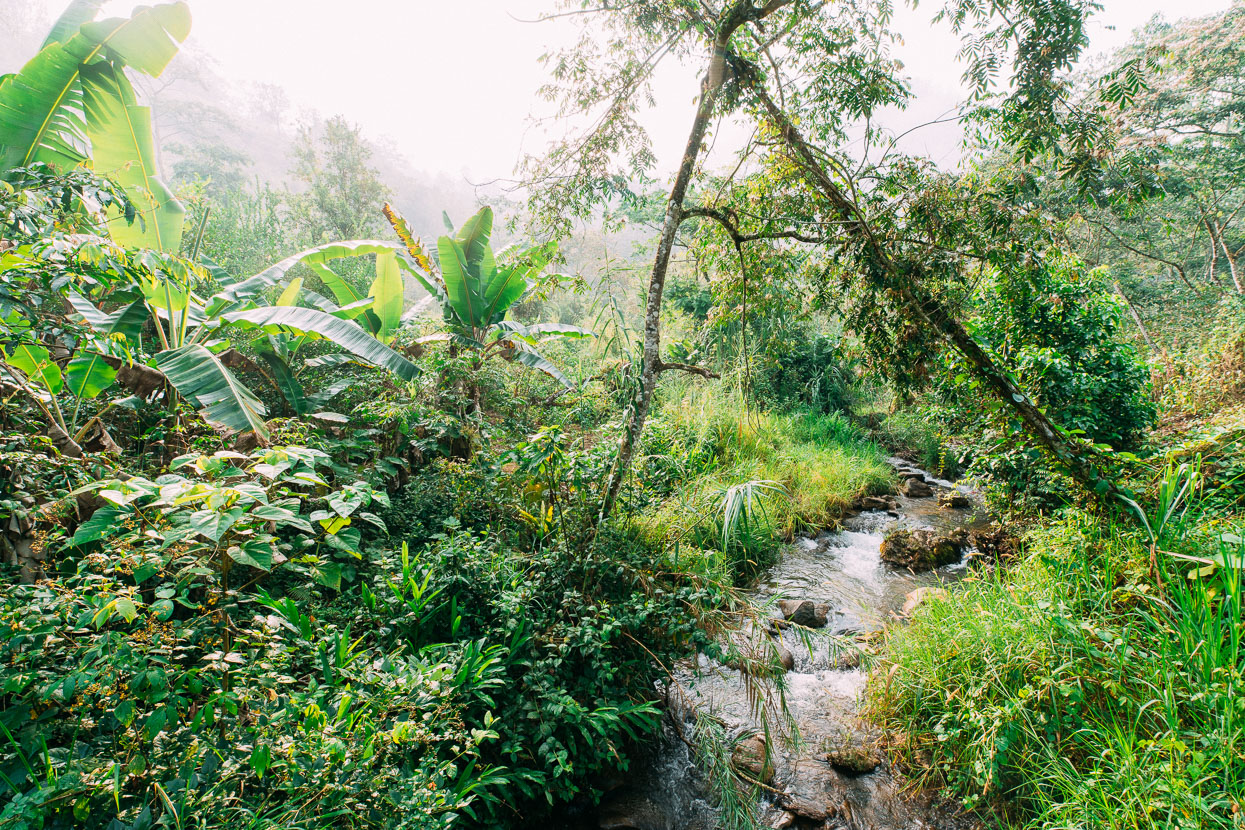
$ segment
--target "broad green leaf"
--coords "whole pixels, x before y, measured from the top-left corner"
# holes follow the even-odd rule
[[[297,302],[302,287],[303,277],[298,277],[291,281],[278,299],[276,305],[281,306],[294,306]]]
[[[278,355],[270,351],[263,351],[259,353],[260,359],[267,365],[275,384],[286,400],[292,411],[297,415],[306,415],[309,408],[305,392],[301,384],[294,375],[287,362]]]
[[[516,358],[519,363],[545,373],[556,380],[569,390],[573,391],[578,387],[571,381],[550,361],[538,352],[523,344],[515,344],[519,347]]]
[[[219,542],[224,535],[242,516],[244,512],[242,508],[234,508],[227,511],[220,511],[209,509],[197,511],[190,516],[190,528],[196,533],[214,542]]]
[[[481,315],[482,325],[491,325],[503,319],[510,307],[522,297],[530,285],[526,277],[527,269],[515,266],[509,266],[496,272],[489,284],[485,286],[481,292],[481,298],[486,306]]]
[[[337,277],[325,264],[333,259],[382,253],[396,250],[401,247],[394,243],[370,240],[357,240],[330,243],[299,252],[246,279],[225,288],[212,297],[209,307],[214,312],[245,299],[256,297],[265,289],[281,283],[289,271],[300,264],[306,264],[319,273],[320,269],[330,270],[330,279],[335,278],[350,291],[350,300],[338,297],[339,305],[365,299]]]
[[[88,134],[92,147],[92,160],[95,170],[120,184],[142,219],[130,224],[117,208],[109,219],[110,234],[120,245],[176,252],[180,249],[185,210],[166,184],[158,177],[150,108],[137,105],[129,80],[107,62],[81,68],[81,75]]]
[[[476,328],[478,323],[475,311],[479,304],[478,299],[473,296],[473,289],[466,259],[462,248],[458,242],[444,235],[438,239],[438,252],[441,270],[450,309],[460,325],[466,328]]]
[[[404,302],[404,284],[395,252],[386,252],[377,255],[376,262],[377,276],[369,292],[374,301],[373,310],[378,318],[380,325],[378,336],[383,342],[391,342],[393,334],[400,326]]]
[[[80,314],[88,325],[99,334],[109,338],[119,335],[137,345],[141,331],[149,316],[147,309],[143,301],[138,300],[111,314],[100,311],[91,302],[75,292],[70,291],[68,300],[76,312]]]
[[[106,0],[73,0],[56,21],[44,42],[42,48],[54,43],[63,43],[79,32],[82,25],[95,19]]]
[[[260,328],[270,333],[290,331],[309,336],[316,336],[329,340],[340,347],[375,365],[389,370],[405,380],[414,380],[419,374],[419,369],[398,352],[381,343],[356,324],[315,309],[292,307],[268,307],[232,312],[222,315],[222,321],[235,325]]]
[[[77,528],[72,538],[72,544],[79,546],[104,539],[116,532],[120,526],[118,520],[125,512],[114,507],[100,507],[94,511],[90,517]]]
[[[267,440],[268,432],[263,420],[266,410],[263,404],[222,364],[218,358],[202,345],[193,344],[163,353],[157,357],[157,365],[177,391],[200,408],[205,419],[227,430],[252,430],[263,440]]]
[[[93,399],[112,386],[118,372],[97,353],[76,357],[67,364],[64,376],[66,385],[77,398]]]
[[[23,344],[6,349],[0,348],[0,353],[4,354],[7,364],[18,370],[41,389],[55,395],[59,393],[63,386],[62,371],[51,358],[47,349],[41,346]]]
[[[63,42],[48,43],[21,71],[0,80],[0,171],[44,161],[67,169],[79,165],[91,155],[86,143],[88,115],[84,115],[81,69],[109,59],[151,76],[158,76],[177,52],[179,43],[190,33],[190,11],[185,2],[138,8],[132,17],[85,23]],[[63,37],[74,18],[68,18],[64,32],[55,33]]]
[[[248,543],[241,546],[231,546],[227,551],[228,556],[236,562],[265,571],[271,571],[274,561],[272,547],[266,544]]]
[[[491,207],[485,206],[473,216],[467,220],[455,236],[455,240],[462,248],[466,262],[477,268],[485,259],[493,226],[494,215]]]

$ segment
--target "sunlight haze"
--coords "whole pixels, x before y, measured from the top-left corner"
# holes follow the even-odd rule
[[[531,126],[529,116],[548,110],[536,93],[548,76],[538,60],[546,51],[570,43],[574,30],[568,23],[530,23],[553,6],[540,0],[457,0],[447,3],[424,0],[357,0],[347,3],[288,0],[190,0],[195,23],[186,50],[210,56],[220,74],[241,84],[275,84],[287,91],[294,115],[312,109],[324,117],[339,114],[360,125],[372,139],[390,139],[418,170],[464,176],[475,183],[511,176],[523,153],[539,154],[549,138]],[[899,131],[942,117],[959,101],[961,67],[954,59],[960,43],[945,24],[932,25],[929,19],[941,4],[928,2],[915,9],[899,3],[895,28],[905,41],[895,50],[913,84],[915,97],[906,113],[891,116],[886,125]],[[1156,13],[1170,19],[1207,14],[1227,7],[1227,0],[1106,0],[1104,9],[1090,23],[1092,54],[1117,48]],[[689,103],[694,99],[698,82],[695,67],[666,67],[659,77],[658,108],[647,120],[662,167],[672,167],[685,142]],[[905,143],[905,148],[945,163],[956,158],[959,132],[953,124],[916,130]],[[105,14],[126,14],[136,3],[116,0],[105,7]],[[14,71],[27,56],[0,57],[0,71]],[[58,0],[42,0],[49,22],[64,5]]]

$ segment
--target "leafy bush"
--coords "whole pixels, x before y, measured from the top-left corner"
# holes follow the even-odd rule
[[[1082,433],[1087,439],[1121,450],[1134,449],[1153,424],[1157,409],[1150,390],[1148,368],[1120,333],[1122,311],[1119,302],[1103,288],[1100,275],[1067,256],[1041,262],[1020,274],[997,274],[978,295],[971,327],[974,335],[1003,365],[1012,369],[1021,388],[1061,427]],[[1047,508],[1067,502],[1073,495],[1036,450],[1028,450],[1009,439],[1021,430],[1002,403],[983,392],[962,359],[952,353],[940,378],[934,414],[950,433],[965,437],[969,472],[999,486],[996,495],[1001,502]]]
[[[1199,538],[1167,539],[1176,549],[1220,556],[1231,566],[1194,569],[1161,553],[1159,581],[1152,581],[1148,539],[1077,513],[1030,539],[1030,555],[1010,571],[970,581],[954,598],[925,604],[910,626],[892,632],[887,644],[891,669],[870,685],[873,714],[909,737],[902,751],[973,805],[997,805],[1017,828],[1061,827],[1234,828],[1245,791],[1245,764],[1237,710],[1245,685],[1245,656],[1240,635],[1243,613],[1239,543]]]

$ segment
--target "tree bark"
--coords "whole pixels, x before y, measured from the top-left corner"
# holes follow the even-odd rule
[[[1166,357],[1166,351],[1156,344],[1152,338],[1139,313],[1131,300],[1124,291],[1122,286],[1117,279],[1114,283],[1114,288],[1117,293],[1124,301],[1133,319],[1146,343],[1151,349],[1159,352]]]
[[[794,0],[772,0],[759,8],[747,0],[737,0],[720,18],[708,67],[701,84],[701,95],[679,168],[669,195],[662,230],[650,279],[647,298],[641,371],[636,390],[629,408],[617,456],[606,487],[598,519],[603,520],[613,511],[627,473],[633,461],[641,431],[646,421],[659,374],[666,366],[660,359],[660,318],[665,284],[677,230],[686,217],[684,203],[716,104],[717,98],[726,80],[728,44],[735,32],[748,22],[760,20],[787,5]]]
[[[741,81],[749,87],[811,186],[824,196],[842,221],[843,233],[864,246],[872,266],[864,269],[864,276],[877,288],[896,296],[914,320],[931,328],[970,362],[979,377],[1020,419],[1033,437],[1091,494],[1105,501],[1119,492],[1113,481],[1105,476],[988,355],[959,321],[934,297],[923,289],[917,264],[900,264],[892,258],[877,239],[859,207],[839,188],[818,160],[817,154],[782,108],[776,104],[760,82],[760,73],[752,66],[746,73],[741,73]]]

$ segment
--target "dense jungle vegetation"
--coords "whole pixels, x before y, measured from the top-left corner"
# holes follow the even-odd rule
[[[911,101],[887,2],[787,0],[550,0],[549,16],[576,16],[584,38],[547,58],[549,102],[567,119],[568,135],[524,163],[522,189],[480,200],[443,182],[414,183],[344,118],[308,123],[295,136],[252,125],[270,158],[249,158],[228,133],[179,130],[201,110],[150,83],[180,71],[194,3],[164,2],[108,19],[94,0],[76,0],[0,86],[0,828],[556,827],[598,799],[658,734],[673,667],[700,654],[746,668],[763,696],[783,697],[778,656],[741,654],[723,633],[760,614],[741,593],[800,536],[825,529],[899,485],[889,455],[982,489],[998,525],[965,581],[871,643],[867,708],[908,777],[960,803],[981,826],[1016,828],[1240,828],[1245,825],[1245,316],[1245,2],[1207,18],[1151,23],[1103,62],[1084,62],[1092,0],[948,0],[938,22],[964,37],[966,155],[953,170],[903,152],[875,117]],[[661,60],[693,64],[703,79],[696,102],[663,116],[688,122],[678,169],[661,171],[640,117]],[[745,826],[757,781],[726,769]],[[730,758],[729,740],[700,748]]]

